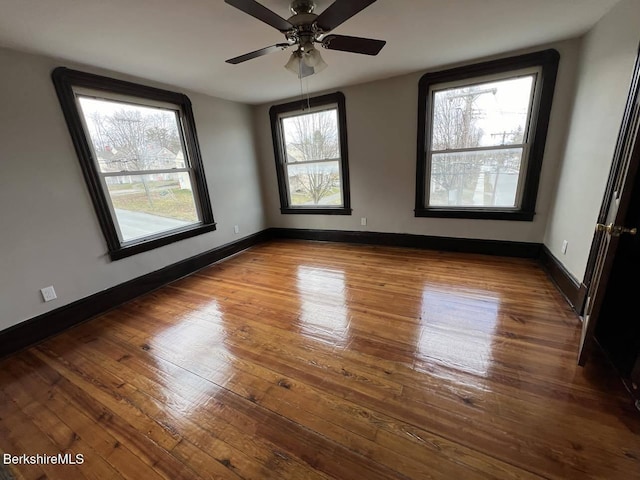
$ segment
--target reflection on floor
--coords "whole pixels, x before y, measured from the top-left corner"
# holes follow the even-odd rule
[[[263,244],[152,293],[0,362],[0,451],[15,454],[82,453],[83,465],[12,465],[15,472],[25,478],[238,479],[336,479],[638,478],[640,470],[640,418],[614,374],[601,362],[593,362],[586,370],[576,366],[579,321],[534,261],[393,248],[290,241]]]

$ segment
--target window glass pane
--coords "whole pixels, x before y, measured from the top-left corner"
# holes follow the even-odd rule
[[[475,152],[465,152],[433,154],[431,161],[431,174],[429,206],[467,206],[490,207],[516,207],[518,180],[522,161],[522,148],[508,149],[490,150]]]
[[[105,177],[108,191],[122,235],[122,241],[127,241],[156,234],[162,232],[179,228],[199,222],[199,216],[196,208],[189,174],[185,172],[145,175],[126,175]]]
[[[432,150],[437,151],[441,150],[490,146],[523,144],[526,129],[532,91],[535,75],[529,75],[521,77],[437,91],[434,92],[433,115]]]
[[[175,111],[158,108],[128,104],[117,101],[78,96],[81,108],[101,172],[131,171],[185,168],[185,161],[177,115]]]
[[[340,157],[339,135],[337,113],[337,109],[323,111],[283,118],[282,123],[287,157],[285,162],[290,163],[329,159],[336,159]]]
[[[291,206],[342,206],[343,202],[341,189],[339,169],[339,161],[302,164],[289,164],[287,167],[287,173]]]

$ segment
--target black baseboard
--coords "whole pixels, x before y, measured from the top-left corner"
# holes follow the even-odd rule
[[[0,332],[0,358],[8,355],[45,339],[148,292],[152,291],[209,265],[269,239],[271,235],[267,229],[231,243],[221,246],[110,288],[20,323]]]
[[[269,228],[234,242],[221,246],[71,303],[18,324],[0,332],[0,358],[32,345],[148,292],[152,291],[209,265],[255,245],[273,239],[296,239],[417,248],[456,252],[539,259],[561,291],[575,310],[579,312],[584,302],[586,288],[578,283],[543,245],[535,243],[429,236],[406,234],[371,232],[282,228]]]
[[[540,254],[541,244],[536,243],[445,237],[408,234],[350,231],[277,228],[271,228],[270,231],[273,238],[297,239],[390,246],[417,248],[446,251],[483,254],[527,258],[539,258]]]
[[[540,262],[556,285],[558,289],[565,297],[574,310],[581,315],[586,297],[587,289],[586,285],[577,281],[573,275],[569,272],[551,252],[547,247],[543,245],[540,251]]]

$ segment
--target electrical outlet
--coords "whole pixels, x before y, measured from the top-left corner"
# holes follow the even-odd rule
[[[567,249],[568,245],[568,241],[566,240],[564,240],[562,244],[562,246],[561,250],[563,254],[566,254]]]
[[[44,301],[47,302],[51,301],[57,298],[55,291],[53,286],[50,286],[43,288],[40,290]]]
[[[239,234],[240,232],[239,226],[238,225],[234,225],[234,232],[235,234]]]
[[[367,224],[367,219],[366,217],[362,217],[361,220],[361,224],[362,226],[366,226]]]

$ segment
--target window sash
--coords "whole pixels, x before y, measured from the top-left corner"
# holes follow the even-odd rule
[[[113,200],[106,181],[107,177],[115,177],[112,175],[107,175],[101,176],[100,182],[108,207],[110,213],[120,242],[123,247],[151,239],[169,235],[172,233],[192,228],[196,226],[204,224],[203,218],[203,214],[199,200],[197,189],[194,183],[195,179],[191,170],[185,170],[189,175],[191,190],[197,218],[197,221],[191,222],[186,226],[177,227],[173,229],[169,229],[134,238],[135,239],[125,240],[121,225],[118,217],[115,211]],[[138,177],[148,175],[145,170],[143,173],[138,173],[134,174],[127,172],[123,174],[115,175],[125,177],[125,176]],[[180,173],[175,171],[165,172],[168,173]]]
[[[278,116],[278,123],[281,134],[282,144],[282,151],[284,155],[283,162],[285,164],[296,164],[313,163],[325,161],[330,161],[341,160],[342,155],[340,141],[341,137],[340,120],[340,113],[338,104],[307,108],[302,114],[298,111],[283,113]],[[324,112],[331,112],[335,110],[336,118],[336,128],[338,144],[338,147],[340,151],[340,156],[333,159],[327,159],[309,160],[297,162],[289,162],[286,141],[286,135],[284,125],[284,120],[287,119],[306,116]],[[340,164],[340,169],[343,167]]]
[[[184,113],[179,105],[170,103],[138,98],[111,92],[96,91],[81,87],[73,87],[72,90],[74,94],[75,98],[76,107],[80,117],[85,136],[87,138],[97,172],[101,174],[111,172],[102,172],[98,162],[98,158],[88,126],[84,112],[80,103],[80,98],[87,98],[106,101],[139,107],[144,107],[167,111],[174,113],[177,131],[184,156],[185,168],[193,168],[191,159],[192,153],[189,149],[184,126]]]
[[[326,160],[315,162],[305,162],[285,163],[284,169],[289,207],[294,209],[333,208],[344,208],[344,199],[343,178],[340,158],[330,160]],[[289,171],[289,166],[294,165],[302,165],[312,163],[325,163],[328,162],[337,162],[338,166],[338,185],[340,196],[340,204],[334,205],[325,205],[321,204],[313,205],[295,205],[293,204],[290,180]]]
[[[204,224],[203,214],[196,184],[195,174],[185,136],[182,110],[179,105],[116,94],[111,92],[95,91],[90,89],[73,87],[76,105],[81,121],[84,134],[87,139],[95,169],[100,179],[100,183],[115,230],[120,244],[124,247],[157,238],[163,237]],[[178,168],[139,170],[124,170],[104,172],[101,170],[92,135],[88,126],[84,111],[79,101],[81,97],[101,100],[109,102],[168,111],[174,113],[177,131],[184,157],[185,167]],[[120,223],[106,179],[112,177],[137,177],[188,172],[192,195],[198,221],[189,223],[189,225],[160,231],[128,240],[125,240]]]
[[[332,104],[327,104],[313,107],[309,107],[302,109],[285,112],[278,114],[278,118],[281,122],[284,119],[307,115],[317,113],[334,110],[338,112],[339,111],[339,107],[338,103],[330,103]]]
[[[97,172],[102,176],[107,177],[116,176],[139,175],[148,175],[170,173],[192,172],[193,168],[189,168],[183,167],[185,168],[160,169],[152,170],[123,170],[111,172]]]
[[[518,148],[527,148],[530,143],[526,142],[525,143],[511,144],[498,145],[494,146],[478,147],[472,147],[453,149],[436,150],[432,150],[429,152],[432,156],[434,154],[451,153],[456,153],[475,152],[482,151],[515,149]]]
[[[431,193],[431,185],[434,175],[431,166],[427,180],[429,183],[429,204],[430,208],[445,209],[480,210],[493,209],[510,211],[511,210],[516,210],[520,208],[521,192],[520,188],[525,176],[522,173],[525,165],[524,158],[526,151],[520,147],[514,147],[509,150],[519,150],[518,173],[518,177],[514,199],[514,205],[491,205],[483,204],[475,205],[463,204],[443,205],[432,202]],[[486,172],[485,170],[484,174],[497,175],[500,171],[492,172]],[[439,154],[447,154],[452,152],[444,151]],[[472,150],[468,153],[473,153],[476,151]],[[453,175],[463,175],[458,173]],[[503,172],[501,173],[505,174],[508,172]],[[493,192],[494,196],[497,192]]]
[[[83,97],[99,100],[111,101],[128,105],[146,107],[152,108],[180,113],[181,109],[179,105],[170,102],[157,100],[114,92],[115,91],[100,90],[87,87],[77,86],[73,85],[72,90],[76,98]]]
[[[428,208],[435,208],[445,210],[485,210],[516,211],[521,209],[527,174],[527,170],[531,144],[531,135],[536,122],[542,84],[539,79],[543,68],[538,66],[496,74],[479,76],[471,79],[459,80],[434,84],[429,88],[428,95],[430,99],[428,112],[430,129],[427,133],[430,147],[425,153],[424,205]],[[500,144],[492,146],[482,146],[451,149],[431,149],[433,142],[435,92],[459,88],[484,85],[490,83],[521,78],[531,76],[533,80],[529,96],[525,126],[523,134],[524,142],[516,144]],[[451,153],[466,153],[513,149],[522,149],[515,200],[515,205],[512,207],[484,205],[456,205],[444,206],[431,204],[431,192],[432,158],[434,154]]]
[[[343,177],[341,155],[335,158],[299,161],[288,161],[288,155],[284,125],[284,119],[300,117],[325,112],[331,112],[335,111],[336,117],[337,139],[341,150],[340,140],[341,136],[339,116],[340,115],[338,103],[308,108],[303,111],[294,111],[278,114],[278,125],[281,131],[283,159],[283,167],[285,178],[286,191],[289,208],[296,209],[315,209],[338,208],[344,208],[344,200]],[[294,205],[293,203],[289,173],[289,166],[293,166],[332,162],[338,164],[338,185],[340,196],[340,204],[336,205],[325,205],[321,204],[303,205]]]
[[[316,160],[303,161],[291,162],[286,162],[285,160],[285,165],[302,165],[316,163],[335,162],[339,162],[341,161],[341,157],[337,157],[335,158]]]
[[[269,113],[276,171],[280,208],[281,214],[351,215],[348,157],[348,145],[344,94],[340,92],[328,94],[271,106]],[[313,156],[329,156],[338,158],[320,158],[308,160],[294,151],[295,157],[301,157],[302,162],[288,162],[296,158],[288,156],[286,146],[286,140],[295,131],[291,130],[287,136],[284,127],[294,123],[295,117],[316,113],[331,112],[337,117],[337,132],[338,150],[317,153]],[[298,168],[301,172],[305,165],[315,163],[318,168],[323,169],[331,162],[338,162],[337,176],[333,164],[329,169],[335,179],[339,181],[340,197],[341,205],[291,205],[291,186],[288,179],[291,168]],[[334,201],[338,201],[336,188],[336,196]]]

